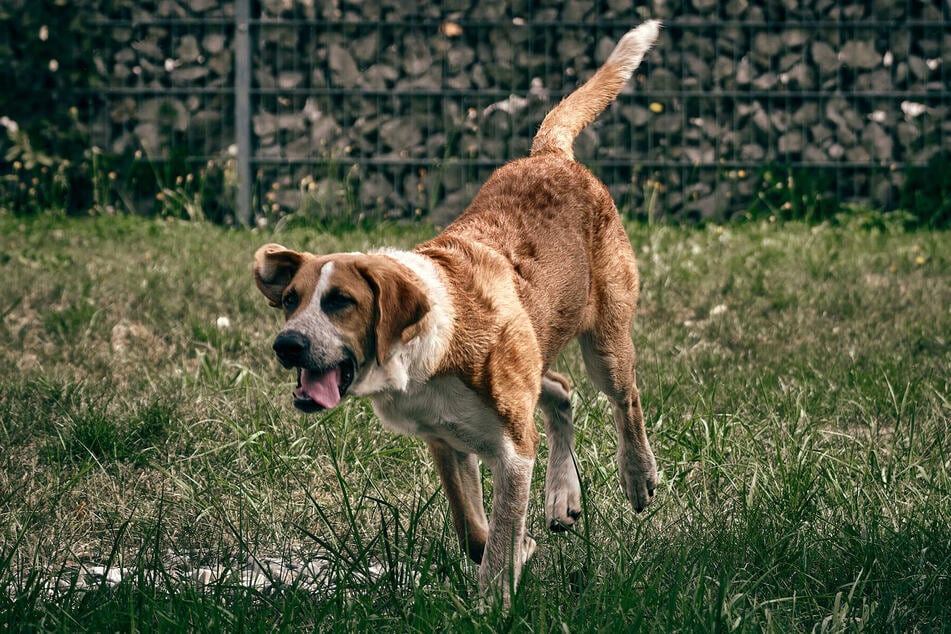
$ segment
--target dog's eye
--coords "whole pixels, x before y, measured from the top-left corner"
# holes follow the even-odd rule
[[[329,313],[339,312],[355,304],[355,300],[351,297],[343,292],[339,289],[332,289],[321,299],[321,306],[324,312]]]
[[[282,304],[284,309],[288,311],[292,311],[298,307],[300,300],[300,298],[297,292],[293,290],[288,290],[284,295],[282,299]]]

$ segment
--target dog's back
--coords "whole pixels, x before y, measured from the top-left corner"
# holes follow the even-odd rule
[[[530,156],[513,161],[499,169],[487,180],[464,213],[438,237],[416,249],[443,262],[446,267],[466,268],[466,261],[501,256],[497,265],[510,269],[521,304],[528,313],[547,368],[568,341],[591,327],[598,313],[606,273],[636,302],[637,276],[633,255],[609,192],[589,170],[574,160],[573,141],[618,95],[658,35],[659,23],[651,20],[628,32],[620,41],[606,62],[592,77],[547,114],[534,140]],[[477,296],[483,283],[497,287],[498,276],[485,280],[471,279]],[[484,265],[472,270],[485,271]],[[487,253],[476,252],[483,246]]]

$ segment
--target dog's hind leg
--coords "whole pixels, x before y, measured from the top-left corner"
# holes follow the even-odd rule
[[[635,510],[640,512],[652,501],[657,483],[656,462],[647,437],[639,395],[636,385],[635,360],[635,350],[629,334],[630,318],[612,323],[598,323],[595,331],[582,334],[579,338],[586,368],[591,380],[608,398],[612,403],[618,435],[618,451],[619,475],[622,488]]]
[[[577,468],[574,459],[574,434],[571,405],[569,393],[570,385],[568,379],[554,372],[549,371],[542,377],[542,389],[538,405],[544,419],[549,451],[545,489],[546,515],[550,530],[557,532],[564,531],[575,524],[581,513],[581,491]]]
[[[459,452],[441,440],[431,440],[428,444],[449,503],[454,526],[462,548],[476,564],[481,564],[488,534],[488,523],[483,504],[482,493],[482,486],[477,457],[473,454]]]

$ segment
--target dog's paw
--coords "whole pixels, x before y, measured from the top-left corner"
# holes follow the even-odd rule
[[[580,487],[574,486],[546,492],[546,515],[548,520],[549,528],[552,532],[563,532],[576,524],[581,515],[581,498]]]
[[[505,553],[500,550],[494,551],[487,551],[487,555],[479,566],[478,575],[480,591],[483,597],[490,601],[500,599],[504,607],[508,607],[521,575],[523,567],[536,551],[536,542],[530,534],[523,532],[522,538],[515,551],[511,553],[511,544]]]
[[[524,535],[520,557],[520,565],[524,565],[533,555],[536,549],[536,542],[533,537],[526,532]]]
[[[549,465],[549,469],[546,475],[546,493],[545,498],[547,519],[550,530],[554,532],[563,532],[576,524],[581,514],[581,492],[579,478],[572,460],[563,460]]]
[[[647,447],[643,450],[636,450],[620,451],[618,455],[619,467],[619,475],[622,488],[636,512],[641,512],[652,502],[657,485],[657,472],[655,459],[651,449]]]

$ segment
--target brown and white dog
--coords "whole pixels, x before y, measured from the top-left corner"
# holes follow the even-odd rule
[[[573,158],[573,139],[615,98],[658,36],[659,22],[648,21],[626,34],[598,72],[548,114],[533,142],[530,156],[507,164],[492,175],[463,214],[440,235],[408,252],[392,250],[324,255],[297,252],[272,243],[259,248],[254,257],[254,279],[271,306],[282,308],[287,321],[272,345],[282,365],[299,370],[293,404],[307,413],[332,408],[347,394],[369,397],[380,420],[399,432],[419,436],[428,444],[447,496],[459,541],[479,568],[480,589],[500,593],[506,603],[535,544],[525,527],[531,477],[539,440],[533,417],[536,406],[541,409],[550,446],[546,485],[546,514],[553,531],[574,525],[581,512],[580,484],[572,456],[574,445],[569,383],[549,369],[569,340],[578,338],[589,377],[612,403],[617,430],[620,485],[637,512],[651,503],[657,481],[655,460],[647,438],[635,377],[635,353],[630,334],[639,285],[634,255],[614,203],[604,185]],[[478,459],[487,464],[495,480],[491,518],[484,511]]]

